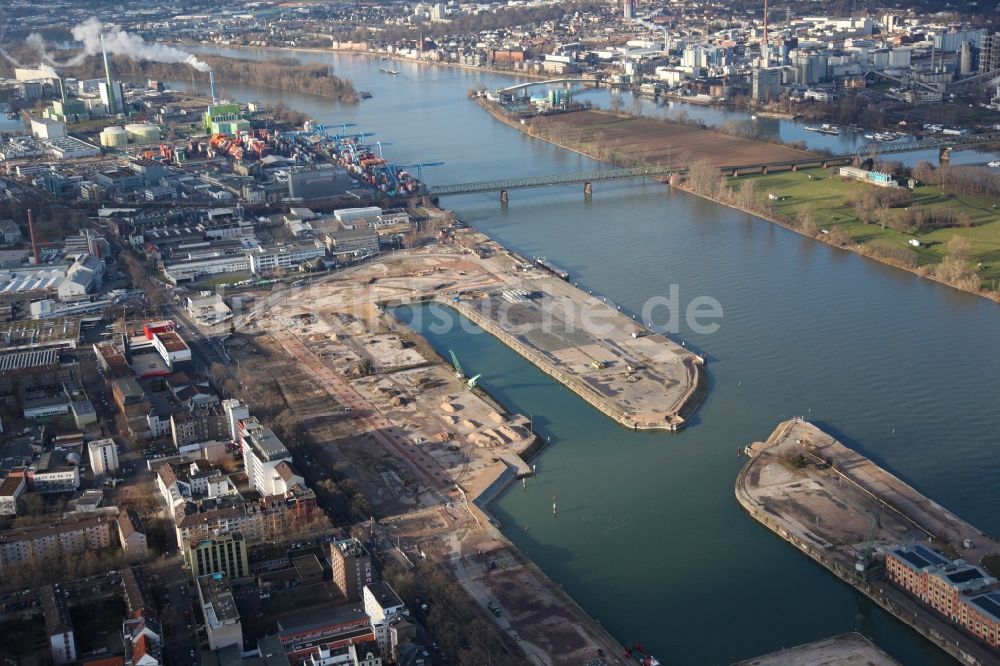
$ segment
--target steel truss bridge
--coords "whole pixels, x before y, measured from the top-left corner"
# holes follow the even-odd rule
[[[544,175],[488,181],[470,182],[430,187],[425,195],[433,197],[493,192],[500,192],[504,201],[508,190],[575,184],[585,184],[585,192],[589,193],[591,183],[602,181],[661,176],[685,172],[684,167],[651,166],[631,168],[607,169],[584,172]],[[792,168],[850,163],[857,158],[862,160],[875,155],[938,149],[944,152],[954,147],[996,144],[1000,143],[1000,133],[982,134],[944,137],[903,142],[873,142],[859,146],[856,153],[836,156],[812,155],[789,161],[718,167],[721,172],[735,174],[762,171],[766,173],[768,169]]]
[[[439,196],[491,192],[569,184],[589,183],[600,181],[666,175],[678,169],[665,166],[599,170],[583,172],[536,176],[489,181],[463,183],[431,187],[428,196]]]
[[[873,153],[882,154],[908,152],[921,150],[944,149],[962,146],[985,145],[1000,143],[1000,133],[990,133],[988,134],[974,134],[923,139],[904,142],[876,142],[864,144],[858,148],[857,153],[862,158],[869,156]]]

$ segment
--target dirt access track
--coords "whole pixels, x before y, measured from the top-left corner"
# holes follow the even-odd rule
[[[597,141],[621,154],[634,156],[649,164],[662,165],[688,163],[695,160],[706,160],[716,166],[738,166],[780,162],[801,159],[809,154],[789,147],[725,134],[696,126],[643,117],[623,117],[604,111],[588,110],[530,119],[530,126],[552,141],[569,146]]]

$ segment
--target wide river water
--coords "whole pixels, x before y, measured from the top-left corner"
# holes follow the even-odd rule
[[[536,460],[539,476],[510,490],[492,507],[507,535],[623,643],[642,642],[666,664],[722,664],[857,628],[904,664],[950,664],[945,655],[747,516],[734,500],[733,483],[743,461],[736,452],[749,442],[766,437],[781,419],[804,414],[986,532],[1000,535],[1000,448],[996,425],[1000,402],[1000,312],[994,304],[802,237],[756,218],[651,182],[596,183],[593,200],[586,202],[578,186],[512,192],[509,207],[501,208],[494,194],[457,197],[442,201],[473,226],[525,256],[545,256],[570,271],[574,281],[619,303],[625,312],[641,312],[644,303],[678,285],[682,306],[697,296],[713,297],[725,312],[718,332],[699,335],[682,325],[678,338],[709,358],[710,394],[685,431],[675,434],[640,434],[621,429],[489,336],[461,332],[427,335],[438,350],[454,349],[470,371],[483,374],[482,385],[510,409],[534,416],[535,428],[552,442]],[[305,57],[330,61],[337,72],[374,96],[357,106],[344,106],[319,97],[219,85],[235,99],[285,103],[330,124],[353,122],[385,143],[386,154],[402,164],[441,160],[445,165],[426,169],[425,180],[437,184],[600,168],[600,163],[523,135],[498,122],[464,97],[479,82],[496,89],[512,79],[492,74],[318,54]],[[378,73],[379,66],[400,69],[399,77]],[[552,496],[559,497],[559,518],[551,516]]]

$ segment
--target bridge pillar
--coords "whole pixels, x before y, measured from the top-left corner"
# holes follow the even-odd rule
[[[763,166],[761,169],[761,173],[764,175],[768,174],[768,168],[767,166]]]
[[[798,170],[798,166],[797,164],[793,164],[791,168],[792,173],[793,172],[797,172]]]
[[[734,169],[731,176],[735,178],[740,176],[740,174],[739,169]]]
[[[939,164],[946,167],[950,162],[950,157],[951,147],[945,147],[940,149],[939,154]]]
[[[584,183],[584,192],[585,196],[589,196],[592,195],[592,183],[588,181]]]
[[[506,189],[502,189],[500,192],[500,202],[503,203],[508,203],[509,199],[508,193]]]
[[[823,169],[827,169],[828,167],[828,163],[827,161],[823,161],[822,163],[822,167]]]

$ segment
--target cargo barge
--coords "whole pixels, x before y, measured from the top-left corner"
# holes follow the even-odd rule
[[[541,258],[535,258],[534,263],[545,270],[559,278],[568,281],[569,279],[569,272],[548,261],[547,259],[539,257]]]

